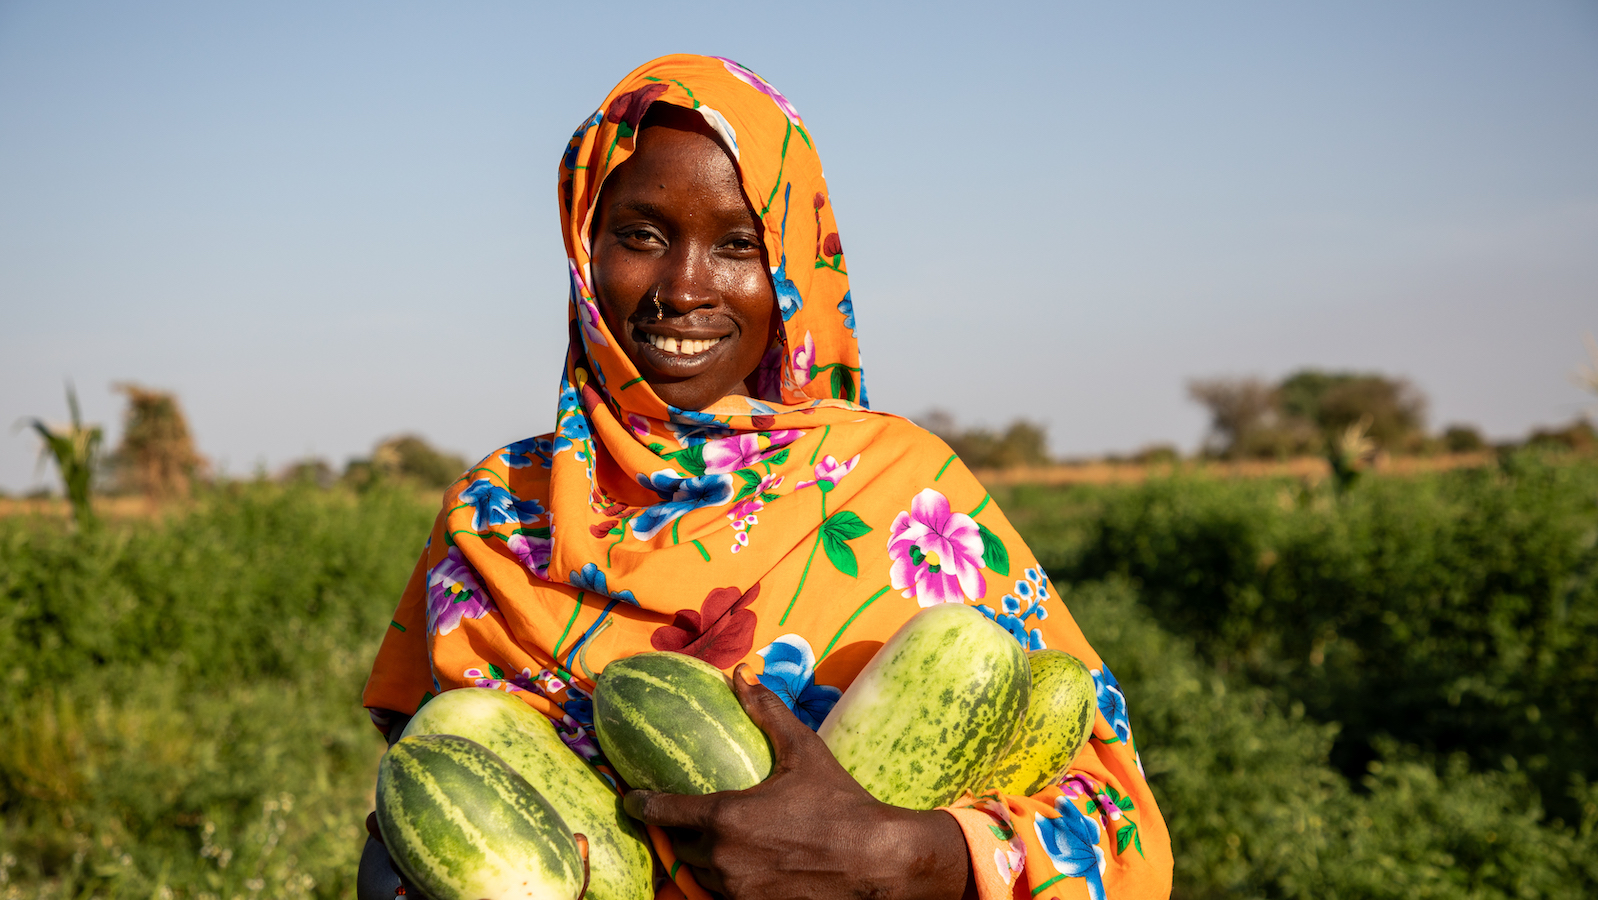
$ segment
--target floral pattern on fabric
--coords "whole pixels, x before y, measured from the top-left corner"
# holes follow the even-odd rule
[[[1100,713],[1113,730],[1115,738],[1127,744],[1132,744],[1131,728],[1124,695],[1109,668],[1105,667],[1090,670],[1094,680],[1097,703]]]
[[[631,525],[634,536],[641,540],[650,540],[664,527],[689,511],[708,506],[723,506],[733,498],[733,477],[723,474],[688,477],[668,469],[645,476],[637,476],[640,484],[653,490],[662,498],[662,502],[647,507],[632,520]]]
[[[795,714],[805,724],[813,730],[817,730],[843,693],[836,687],[816,684],[814,680],[814,654],[808,642],[802,636],[787,633],[757,652],[765,663],[764,670],[759,677],[760,682],[775,693]]]
[[[493,599],[478,581],[476,574],[466,562],[457,547],[450,547],[446,557],[430,570],[427,581],[429,603],[427,607],[427,628],[429,634],[447,635],[454,631],[464,619],[480,619],[496,608]]]
[[[1046,576],[1037,568],[1026,568],[1023,579],[1015,581],[1013,593],[1006,593],[1001,600],[1002,611],[996,611],[985,605],[976,605],[978,610],[1011,633],[1022,646],[1029,651],[1043,649],[1047,646],[1039,627],[1028,628],[1028,618],[1040,623],[1049,616],[1042,604],[1049,598]]]
[[[734,587],[713,589],[705,598],[700,610],[683,609],[678,611],[671,624],[655,630],[649,642],[654,649],[674,651],[697,657],[719,668],[727,668],[748,654],[752,646],[757,616],[746,608],[759,597],[760,585],[756,584],[745,593]]]
[[[582,569],[571,573],[568,582],[574,587],[625,602],[635,606],[639,605],[631,590],[613,590],[608,588],[606,573],[593,563],[586,563]]]
[[[943,603],[960,603],[985,596],[986,584],[980,571],[984,568],[982,539],[977,525],[969,515],[952,512],[947,498],[935,489],[926,488],[914,497],[909,511],[900,512],[893,523],[887,551],[893,562],[891,573],[892,587],[902,591],[905,598],[916,598],[922,607]]]
[[[534,499],[522,500],[487,479],[477,479],[459,494],[460,499],[474,508],[472,527],[474,531],[482,532],[502,524],[512,523],[525,524],[535,522],[545,511],[541,503]]]
[[[1033,821],[1039,841],[1058,872],[1065,878],[1084,878],[1091,900],[1105,900],[1106,896],[1103,878],[1106,866],[1104,850],[1099,846],[1100,828],[1097,821],[1077,809],[1068,798],[1062,796],[1056,802],[1057,817],[1051,818],[1038,814]]]

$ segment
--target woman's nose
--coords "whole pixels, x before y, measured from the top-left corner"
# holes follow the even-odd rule
[[[708,254],[691,247],[675,249],[663,260],[666,264],[655,287],[656,297],[668,314],[682,315],[697,309],[716,305],[720,293],[715,289],[713,266]]]

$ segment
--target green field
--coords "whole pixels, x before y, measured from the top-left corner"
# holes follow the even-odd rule
[[[1292,481],[1173,478],[1130,487],[1004,488],[995,494],[1050,569],[1063,598],[1126,689],[1136,741],[1176,843],[1178,897],[1598,897],[1598,888],[1598,710],[1598,463],[1523,454],[1492,467],[1409,478],[1367,477],[1342,497]],[[0,518],[0,897],[349,897],[380,744],[357,700],[366,670],[434,510],[424,497],[379,487],[365,493],[237,483],[207,494],[194,509],[159,520],[120,521],[77,535],[54,519]]]

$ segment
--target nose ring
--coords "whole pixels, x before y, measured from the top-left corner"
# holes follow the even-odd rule
[[[664,319],[665,315],[664,307],[659,298],[659,289],[658,286],[652,289],[650,299],[654,305],[654,318],[658,320]]]

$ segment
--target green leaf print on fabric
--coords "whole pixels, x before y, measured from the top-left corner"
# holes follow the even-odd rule
[[[864,523],[857,514],[846,510],[837,513],[827,519],[823,524],[821,531],[822,544],[830,561],[839,571],[852,577],[858,577],[858,562],[854,552],[846,542],[872,532],[872,528]]]
[[[978,523],[979,532],[983,548],[983,560],[987,567],[1001,576],[1008,576],[1010,572],[1010,562],[1008,552],[1000,538],[984,525]]]

